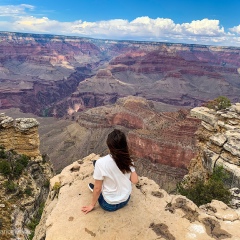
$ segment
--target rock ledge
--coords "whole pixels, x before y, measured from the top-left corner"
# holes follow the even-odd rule
[[[189,240],[195,239],[199,240],[222,239],[239,239],[240,233],[239,225],[240,223],[239,212],[231,209],[221,202],[215,201],[199,208],[188,199],[180,195],[169,195],[157,185],[154,181],[144,177],[140,177],[140,181],[133,189],[131,199],[126,207],[115,212],[106,212],[97,205],[95,209],[90,213],[86,215],[81,212],[81,207],[89,203],[91,199],[91,193],[86,185],[93,181],[92,176],[93,171],[92,160],[97,159],[98,155],[92,154],[87,157],[72,164],[66,167],[62,172],[51,179],[50,191],[41,221],[36,230],[34,240],[61,240],[96,239],[100,240],[111,239],[136,239],[147,240],[154,239]]]

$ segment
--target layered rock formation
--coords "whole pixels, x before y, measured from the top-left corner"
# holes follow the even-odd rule
[[[0,91],[0,108],[4,108],[17,107],[26,112],[31,112],[43,116],[62,116],[67,113],[69,108],[74,108],[74,105],[81,103],[81,101],[68,99],[81,81],[95,74],[96,69],[102,66],[113,57],[128,50],[130,45],[122,44],[118,45],[106,41],[83,38],[62,36],[2,32],[0,32],[0,80],[1,84]]]
[[[0,145],[4,146],[7,150],[13,150],[20,154],[24,154],[30,157],[35,158],[40,157],[39,145],[40,145],[39,139],[38,128],[39,123],[33,118],[18,118],[14,120],[13,118],[7,116],[6,117],[4,113],[0,113]]]
[[[200,127],[196,133],[198,140],[198,153],[197,157],[192,160],[189,168],[190,172],[189,173],[190,179],[194,180],[195,177],[203,176],[207,177],[207,174],[212,172],[215,166],[219,165],[224,167],[230,174],[228,184],[232,187],[240,187],[240,104],[237,103],[229,108],[222,110],[217,111],[203,107],[193,108],[190,115],[202,120]]]
[[[238,239],[240,235],[239,227],[240,221],[240,212],[231,209],[220,201],[214,201],[199,208],[189,200],[180,195],[170,195],[160,188],[155,182],[144,177],[140,177],[140,181],[133,189],[130,200],[127,206],[115,212],[107,212],[103,210],[97,205],[94,210],[86,215],[81,211],[81,207],[87,204],[91,201],[92,195],[87,186],[89,182],[93,181],[92,176],[93,169],[92,160],[98,158],[96,154],[92,154],[87,157],[72,164],[67,167],[58,175],[51,179],[51,191],[45,206],[43,215],[40,223],[37,228],[35,235],[34,240],[55,240],[100,239],[136,239],[147,240],[151,239],[188,240],[196,239],[200,240],[221,239]]]
[[[56,125],[49,125],[49,132],[45,130],[41,137],[41,149],[49,155],[56,171],[60,170],[64,167],[71,163],[76,159],[81,158],[93,152],[103,155],[107,153],[106,139],[109,132],[116,128],[120,129],[126,133],[129,145],[133,158],[137,160],[139,170],[142,174],[154,179],[159,184],[168,190],[172,190],[175,186],[176,182],[180,181],[187,172],[186,170],[191,158],[195,156],[195,144],[194,133],[198,128],[199,120],[190,117],[187,110],[180,110],[176,112],[169,112],[157,111],[153,102],[139,97],[127,97],[118,100],[116,104],[99,107],[73,114],[70,118],[75,120],[75,122],[70,122],[68,126],[64,125],[63,120],[56,122]],[[162,108],[165,109],[165,104]]]
[[[140,96],[148,99],[175,105],[195,107],[208,100],[222,95],[227,96],[234,101],[239,101],[240,90],[238,82],[239,76],[238,67],[239,69],[239,49],[227,49],[214,47],[173,44],[157,44],[148,48],[143,48],[144,43],[137,51],[130,51],[112,59],[107,67],[98,71],[96,75],[81,82],[74,96],[81,98],[85,106],[91,107],[98,106],[97,104],[112,103],[114,99],[128,95]],[[235,60],[231,60],[230,56]]]
[[[120,97],[131,95],[140,96],[149,99],[170,104],[190,107],[199,105],[203,102],[221,95],[225,95],[235,102],[240,101],[239,76],[239,48],[181,44],[102,40],[74,37],[1,32],[0,37],[0,108],[20,107],[24,112],[31,112],[43,116],[62,116],[72,111],[79,111],[87,107],[93,107],[113,103]]]

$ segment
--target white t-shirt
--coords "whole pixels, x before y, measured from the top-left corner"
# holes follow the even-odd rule
[[[110,204],[117,204],[126,201],[131,193],[132,189],[132,185],[130,179],[130,177],[131,173],[127,173],[123,174],[116,164],[114,160],[110,154],[107,155],[97,160],[95,166],[93,177],[96,180],[103,180],[102,190],[102,194],[104,198],[105,201]],[[132,173],[135,171],[135,168],[131,166],[130,168]]]

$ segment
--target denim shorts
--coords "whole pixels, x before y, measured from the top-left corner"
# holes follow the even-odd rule
[[[110,204],[105,201],[103,197],[102,193],[101,193],[98,199],[99,204],[104,210],[112,212],[124,207],[126,204],[127,206],[127,204],[130,199],[130,195],[127,200],[121,203],[117,204]]]

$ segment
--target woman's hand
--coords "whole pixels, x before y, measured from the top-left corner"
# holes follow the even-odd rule
[[[94,207],[96,204],[101,192],[103,180],[95,180],[93,191],[92,201],[91,204],[87,206],[83,206],[81,210],[86,214],[91,211],[92,211]]]
[[[94,206],[92,205],[87,205],[89,206],[84,206],[82,207],[82,211],[86,214],[94,209]]]

